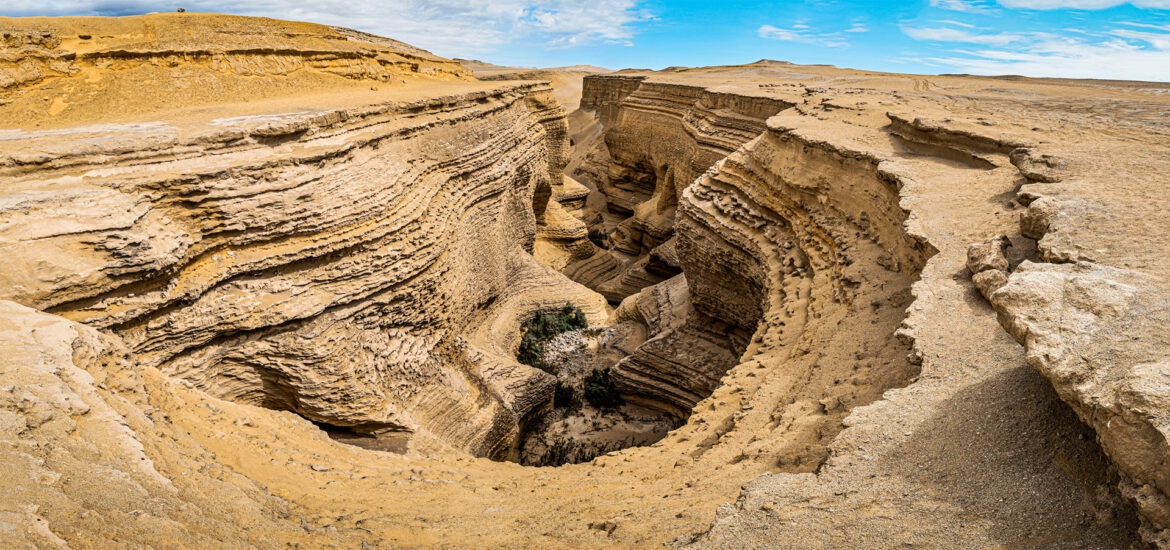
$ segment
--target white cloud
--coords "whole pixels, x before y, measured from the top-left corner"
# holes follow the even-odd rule
[[[938,23],[945,24],[967,28],[974,28],[975,25],[963,22],[952,20],[939,20],[934,22]]]
[[[1170,0],[999,0],[1000,4],[1008,8],[1042,10],[1069,9],[1097,10],[1109,8],[1128,3],[1140,8],[1170,9]]]
[[[997,10],[985,4],[980,0],[930,0],[930,5],[937,8],[970,13],[992,13]]]
[[[1158,68],[1170,66],[1170,52],[1129,48],[1122,43],[1068,45],[1038,50],[1034,53],[983,51],[970,53],[983,58],[938,58],[934,60],[955,68],[960,72],[989,75],[1018,74],[1037,77],[1092,78],[1123,80],[1167,81],[1167,74]]]
[[[959,29],[942,27],[936,28],[923,28],[902,26],[903,33],[917,40],[943,42],[951,42],[990,45],[1004,45],[1053,36],[1045,33],[980,33]]]
[[[953,68],[958,72],[990,75],[1013,74],[1042,77],[1089,78],[1164,81],[1170,78],[1166,70],[1170,65],[1170,33],[1141,31],[1129,29],[1115,29],[1103,38],[1094,38],[1092,34],[1078,37],[1056,35],[1051,33],[980,33],[957,29],[922,29],[903,26],[903,32],[918,40],[941,41],[974,45],[972,49],[954,50],[954,56],[925,58],[932,62]],[[1162,29],[1157,26],[1138,24],[1142,28]]]
[[[1132,39],[1147,42],[1155,49],[1165,51],[1170,51],[1170,34],[1135,31],[1126,29],[1113,30],[1111,34],[1124,38]],[[1170,65],[1166,66],[1167,77],[1170,77]]]
[[[822,32],[812,31],[808,25],[800,23],[793,25],[789,28],[779,28],[772,25],[763,25],[757,29],[757,33],[761,38],[784,41],[789,41],[835,48],[850,46],[846,33],[862,33],[870,31],[863,22],[855,22],[848,28],[837,31]]]
[[[124,15],[156,11],[165,6],[183,7],[190,12],[216,12],[307,21],[349,27],[393,38],[448,56],[461,56],[494,50],[504,45],[526,43],[548,47],[566,47],[597,43],[630,44],[634,35],[633,23],[650,18],[636,0],[372,0],[349,2],[326,0],[182,0],[164,5],[146,0],[6,0],[0,3],[0,15]]]
[[[1133,22],[1121,22],[1118,24],[1137,27],[1148,28],[1156,29],[1166,31],[1170,31],[1170,25],[1158,25],[1145,23]]]

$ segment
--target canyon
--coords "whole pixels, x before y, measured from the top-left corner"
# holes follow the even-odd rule
[[[888,74],[766,60],[737,66],[606,72],[597,68],[519,69],[446,59],[395,40],[318,24],[175,12],[120,18],[0,18],[0,523],[0,538],[22,547],[551,547],[838,548],[943,547],[1170,548],[1170,298],[1166,277],[1170,263],[1170,94],[1157,83]],[[624,402],[653,417],[636,445],[559,466],[522,466],[526,437],[553,412],[557,376],[517,361],[526,319],[570,302],[596,335],[571,345],[607,369]]]

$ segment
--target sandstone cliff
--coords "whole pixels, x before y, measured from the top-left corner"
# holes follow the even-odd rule
[[[625,198],[620,182],[629,182],[638,167],[659,166],[658,173],[643,174],[645,196],[629,205],[634,214],[619,224],[611,235],[614,248],[643,255],[617,277],[628,284],[635,269],[643,273],[659,258],[669,258],[680,275],[640,293],[626,308],[634,321],[649,324],[649,339],[617,367],[620,388],[661,401],[686,411],[718,387],[725,372],[743,359],[780,362],[814,338],[822,316],[839,322],[863,296],[887,285],[907,286],[932,251],[921,237],[912,237],[903,230],[907,215],[899,206],[900,177],[881,167],[882,158],[842,149],[781,125],[780,117],[773,118],[774,129],[768,130],[762,120],[794,104],[773,98],[711,93],[699,87],[664,83],[642,84],[626,95],[631,77],[588,77],[586,108],[605,101],[617,110],[600,114],[607,138],[598,147],[610,151],[607,182],[600,186],[612,212]],[[601,290],[626,294],[655,280],[647,277],[628,287],[602,285]],[[650,109],[661,104],[686,106],[685,114]],[[648,220],[657,220],[663,231],[651,231]]]
[[[1165,540],[1165,271],[1164,175],[1170,146],[1163,113],[1170,99],[1142,85],[891,75],[777,63],[588,77],[581,109],[568,118],[545,83],[474,80],[453,63],[387,39],[316,25],[190,14],[106,20],[0,20],[5,30],[0,146],[0,339],[1,535],[34,546],[194,545],[263,547],[583,547],[955,547],[1123,548]],[[523,318],[568,299],[584,308],[592,324],[625,323],[646,336],[613,371],[624,395],[689,417],[655,445],[614,451],[587,464],[537,469],[493,460],[511,455],[524,420],[550,404],[551,377],[513,361]]]
[[[222,398],[296,412],[316,422],[366,435],[417,431],[417,444],[448,444],[480,455],[504,457],[514,446],[522,418],[552,396],[548,375],[509,360],[519,314],[563,302],[573,285],[542,272],[530,255],[537,216],[566,163],[564,111],[549,97],[549,87],[530,83],[490,87],[468,82],[434,96],[423,82],[364,97],[333,96],[322,109],[305,106],[293,112],[250,115],[226,107],[162,121],[7,132],[0,174],[6,182],[4,245],[10,262],[2,277],[4,297],[118,334],[140,361]],[[264,66],[272,49],[325,74],[356,81],[350,88],[401,75],[459,77],[460,67],[391,42],[368,42],[366,36],[306,25],[314,34],[291,34],[290,24],[274,22],[250,28],[241,19],[170,15],[120,20],[121,27],[172,29],[133,46],[144,52],[104,78],[124,86],[181,49],[195,58],[175,61],[173,70],[201,70],[206,57],[214,79],[205,101],[232,91],[242,74],[216,64],[241,57]],[[473,318],[490,320],[489,304],[521,285],[540,281],[564,291],[544,299],[519,299],[506,314],[510,330],[496,330],[486,339],[464,339]],[[279,31],[287,42],[256,51],[238,44]],[[44,44],[60,46],[56,28],[86,29],[84,21],[45,24]],[[129,48],[118,35],[102,40],[90,60]],[[578,300],[596,320],[605,320],[605,305],[581,292]],[[424,61],[444,70],[403,69],[394,56]],[[7,110],[46,92],[42,86],[26,94],[18,87]],[[203,43],[209,33],[231,35],[227,42]],[[245,73],[281,80],[283,71]],[[105,96],[118,94],[117,85],[105,85]],[[355,62],[369,71],[351,71]]]
[[[792,105],[766,96],[755,97],[717,93],[698,86],[645,83],[642,76],[587,76],[580,107],[597,118],[601,131],[576,145],[581,159],[570,175],[594,191],[597,206],[580,212],[591,236],[603,246],[579,250],[560,270],[616,302],[646,287],[679,273],[679,265],[671,264],[675,215],[683,190],[710,166],[762,132],[764,119]]]

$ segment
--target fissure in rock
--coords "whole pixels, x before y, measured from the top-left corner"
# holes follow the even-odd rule
[[[553,263],[566,275],[600,293],[616,308],[611,325],[589,331],[572,330],[549,341],[545,360],[556,365],[558,388],[566,403],[549,409],[524,428],[519,461],[541,465],[581,461],[622,446],[652,443],[685,420],[694,407],[710,395],[736,365],[780,366],[811,377],[805,394],[822,402],[830,417],[883,388],[903,384],[918,368],[906,361],[907,344],[891,338],[911,297],[908,290],[931,251],[928,245],[905,235],[896,178],[882,173],[875,161],[812,148],[798,138],[768,131],[765,120],[792,105],[773,99],[722,95],[684,86],[636,85],[624,77],[587,77],[582,105],[592,116],[574,116],[570,134],[578,136],[563,187],[552,194],[565,206],[544,218],[545,226],[584,224],[586,237],[575,242],[538,242],[537,249],[559,246],[569,259]],[[622,400],[621,408],[580,406],[569,394],[584,386],[584,375],[602,374]],[[854,365],[848,372],[819,365],[839,362],[833,355],[852,355]],[[780,461],[819,461],[817,446]],[[759,165],[754,155],[781,158],[781,165]],[[816,440],[823,442],[838,428],[826,425]],[[566,192],[574,186],[588,189],[583,205],[579,193]],[[816,341],[829,343],[824,350],[808,348]]]

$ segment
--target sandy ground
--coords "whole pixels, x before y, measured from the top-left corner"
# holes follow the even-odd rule
[[[559,382],[573,389],[575,399],[565,406],[558,406],[528,426],[522,445],[520,463],[527,465],[556,465],[585,462],[603,454],[629,447],[652,444],[683,423],[670,413],[631,401],[624,401],[615,407],[594,408],[584,397],[583,389],[586,378],[595,370],[602,371],[610,368],[628,354],[618,347],[632,329],[628,324],[615,327],[573,330],[554,337],[544,345],[546,362],[557,367],[557,378]],[[564,455],[568,460],[554,459]]]
[[[552,468],[532,468],[453,453],[425,456],[370,451],[331,440],[310,423],[294,415],[226,403],[178,386],[157,401],[175,427],[214,455],[214,464],[257,482],[288,504],[288,516],[304,533],[274,535],[272,547],[289,542],[350,547],[564,547],[658,547],[672,541],[686,542],[715,522],[720,529],[698,542],[720,547],[1125,548],[1133,544],[1132,519],[1123,508],[1102,518],[1096,511],[1107,464],[1091,433],[1064,406],[1043,379],[1024,364],[1023,351],[1002,329],[961,270],[966,245],[1003,232],[1018,238],[1017,173],[1004,165],[985,171],[909,151],[888,134],[888,111],[907,111],[935,119],[958,119],[1002,134],[1059,144],[1102,160],[1109,154],[1125,154],[1123,186],[1099,191],[1102,203],[1134,195],[1132,175],[1146,170],[1163,185],[1170,131],[1165,124],[1170,98],[1161,84],[898,75],[769,63],[653,74],[655,81],[710,87],[721,92],[791,98],[800,104],[785,122],[823,131],[832,139],[906,158],[920,183],[901,192],[926,237],[940,250],[922,273],[910,314],[923,360],[920,375],[888,393],[861,385],[842,394],[849,405],[826,413],[817,399],[853,369],[851,339],[831,339],[809,346],[819,366],[812,380],[792,380],[785,362],[745,362],[728,372],[720,389],[697,405],[686,423],[652,445],[615,451],[588,463]],[[111,122],[161,122],[181,126],[187,121],[293,111],[305,107],[435,96],[492,84],[436,80],[358,89],[341,77],[327,82],[297,82],[273,91],[260,81],[195,100],[122,102],[123,90],[83,94],[75,81],[49,80],[0,108],[5,129],[35,130]],[[880,316],[842,323],[839,331],[876,331],[892,340],[904,314],[888,307]],[[208,457],[170,457],[166,446],[148,447],[167,477],[208,464]],[[79,94],[93,96],[79,109],[37,108]],[[134,80],[148,99],[172,84]],[[810,434],[803,423],[812,416],[835,428]],[[890,351],[875,361],[903,361]],[[796,455],[816,458],[812,462],[787,460]],[[729,505],[743,495],[739,512]]]

